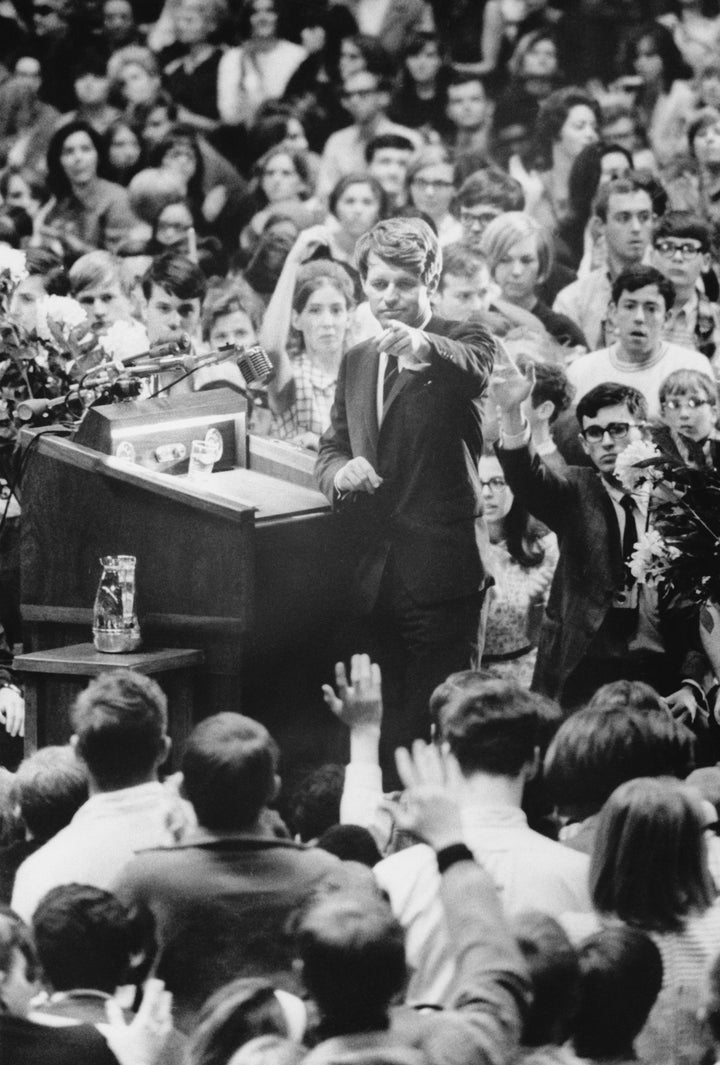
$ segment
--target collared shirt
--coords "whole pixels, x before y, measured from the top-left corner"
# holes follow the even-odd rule
[[[379,355],[378,374],[376,389],[376,398],[378,427],[382,424],[384,403],[384,379],[389,356],[386,352],[380,351]],[[401,355],[397,360],[400,373],[406,370],[410,372],[418,372],[424,370],[429,363],[419,363],[409,360]],[[421,324],[415,328],[424,330],[433,314],[430,309],[426,314]]]
[[[11,905],[28,924],[40,900],[51,888],[70,883],[85,883],[108,891],[137,850],[172,843],[172,837],[166,822],[168,815],[182,803],[184,814],[190,807],[157,780],[128,788],[92,795],[77,812],[70,823],[21,864],[16,877]]]
[[[571,907],[583,912],[591,910],[587,884],[589,861],[588,856],[548,839],[531,829],[522,810],[512,805],[486,805],[470,802],[462,808],[463,837],[476,858],[490,874],[498,889],[505,913],[512,915],[528,910],[538,910],[557,917]],[[425,845],[417,845],[386,858],[374,867],[375,878],[389,896],[393,911],[405,930],[408,967],[412,974],[406,997],[409,1003],[430,1003],[447,1004],[454,970],[439,893],[441,880],[433,850]]]

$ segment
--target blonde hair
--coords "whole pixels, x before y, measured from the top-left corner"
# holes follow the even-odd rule
[[[483,234],[480,245],[480,253],[484,256],[493,275],[502,258],[519,242],[528,237],[535,237],[539,266],[538,282],[541,282],[547,278],[553,266],[553,245],[547,230],[528,214],[521,211],[510,211],[502,214],[489,223]]]

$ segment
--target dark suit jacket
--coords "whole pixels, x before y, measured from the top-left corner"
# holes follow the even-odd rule
[[[330,427],[321,439],[316,472],[322,491],[335,503],[334,478],[339,469],[353,457],[364,456],[385,482],[375,494],[355,493],[340,503],[351,513],[351,532],[357,536],[356,550],[360,558],[358,576],[364,606],[372,606],[390,548],[402,580],[417,603],[439,602],[469,595],[481,588],[484,576],[477,545],[474,520],[483,512],[477,466],[482,448],[480,401],[492,369],[495,347],[491,335],[478,323],[453,323],[433,316],[425,329],[432,346],[429,368],[416,372],[402,371],[385,402],[382,424],[378,429],[376,398],[379,358],[377,343],[372,339],[349,350],[340,367]]]
[[[624,571],[618,525],[613,505],[597,471],[590,468],[571,466],[561,472],[548,468],[530,446],[510,451],[497,447],[497,453],[512,491],[534,515],[557,534],[560,554],[542,626],[532,688],[554,698],[561,697],[566,680],[582,660],[624,581]],[[687,614],[661,603],[660,622],[664,645],[677,671],[679,687],[682,678],[701,681],[706,665],[703,656],[693,639],[698,624],[688,624]]]

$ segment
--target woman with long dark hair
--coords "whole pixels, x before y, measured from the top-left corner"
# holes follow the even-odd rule
[[[524,155],[510,157],[508,171],[523,187],[526,199],[525,210],[553,232],[567,213],[569,176],[573,163],[582,150],[599,139],[598,131],[601,118],[600,108],[596,100],[583,89],[571,86],[551,93],[543,102],[539,110],[531,144]]]
[[[515,497],[506,482],[501,465],[493,452],[487,451],[480,460],[479,471],[482,489],[484,514],[489,536],[488,556],[495,583],[490,593],[482,666],[529,687],[534,667],[541,617],[558,557],[558,549],[556,537],[537,522]]]
[[[696,107],[695,93],[690,83],[691,70],[683,59],[670,30],[662,24],[656,22],[645,25],[629,42],[625,58],[626,73],[640,78],[641,84],[635,98],[635,106],[643,121],[649,144],[658,163],[663,164],[687,149],[687,128]]]
[[[37,224],[40,233],[47,239],[59,240],[70,259],[97,248],[115,251],[137,223],[130,206],[126,190],[106,179],[108,168],[104,145],[98,133],[86,122],[74,121],[63,126],[52,136],[47,155],[47,182],[52,197],[41,211]]]

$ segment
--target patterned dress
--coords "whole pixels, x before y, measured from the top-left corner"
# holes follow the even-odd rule
[[[529,687],[533,675],[540,624],[559,554],[557,540],[553,533],[548,533],[541,541],[545,554],[543,561],[539,566],[525,567],[510,557],[505,540],[489,545],[489,559],[495,584],[488,593],[489,603],[482,666],[505,678],[514,680],[524,687]]]

